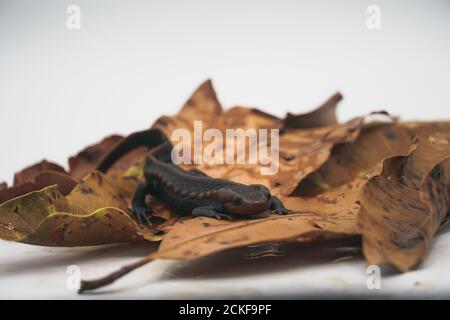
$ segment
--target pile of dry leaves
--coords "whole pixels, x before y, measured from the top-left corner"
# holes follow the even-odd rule
[[[144,150],[137,150],[122,158],[106,176],[95,170],[101,158],[124,138],[119,136],[110,136],[99,143],[89,147],[69,159],[69,173],[57,164],[44,161],[16,173],[13,186],[0,185],[0,239],[49,246],[79,246],[138,241],[162,241],[159,250],[151,255],[151,259],[192,259],[232,248],[264,243],[281,242],[310,242],[324,239],[361,236],[364,254],[369,264],[389,263],[401,271],[407,271],[417,266],[426,256],[432,238],[445,221],[450,205],[450,122],[428,122],[402,123],[382,111],[340,123],[336,120],[335,109],[342,96],[337,93],[312,113],[296,115],[290,114],[281,119],[253,108],[235,107],[224,111],[209,80],[197,89],[176,116],[162,116],[153,126],[169,136],[174,129],[185,128],[192,131],[194,120],[202,120],[204,128],[280,128],[280,169],[275,176],[261,176],[258,165],[196,165],[209,175],[245,183],[261,183],[270,188],[272,194],[277,195],[293,213],[285,216],[273,215],[264,219],[232,221],[226,221],[209,218],[178,218],[154,199],[150,199],[156,212],[151,226],[140,226],[130,215],[130,199],[142,176]]]

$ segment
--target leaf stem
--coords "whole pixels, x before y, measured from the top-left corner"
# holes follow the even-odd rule
[[[83,293],[83,292],[92,290],[108,285],[114,282],[118,279],[140,267],[154,260],[153,254],[146,257],[134,263],[127,265],[112,273],[99,279],[86,281],[87,280],[82,280],[80,284],[80,288],[78,293]]]

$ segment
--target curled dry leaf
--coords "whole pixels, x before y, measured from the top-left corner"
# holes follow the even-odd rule
[[[445,123],[411,126],[418,136],[419,142],[418,147],[407,156],[395,156],[384,161],[382,172],[368,181],[361,191],[360,200],[362,208],[358,218],[358,222],[363,234],[363,250],[369,264],[376,264],[389,263],[401,271],[408,271],[420,264],[426,255],[432,238],[442,223],[449,209],[450,203],[450,123]]]
[[[14,182],[12,185],[16,187],[29,182],[34,182],[37,175],[44,171],[53,171],[58,172],[64,174],[66,173],[65,169],[57,164],[44,160],[36,164],[26,168],[19,172],[14,175]]]
[[[294,128],[309,128],[329,126],[337,124],[336,110],[337,104],[343,99],[341,93],[337,92],[315,110],[311,112],[305,114],[295,115],[289,112],[283,120],[283,129]]]
[[[77,181],[79,181],[88,174],[96,169],[103,157],[105,155],[119,143],[123,140],[123,137],[118,135],[113,135],[104,139],[100,142],[84,149],[75,156],[69,158],[70,175]],[[122,158],[109,170],[108,175],[115,178],[119,176],[128,168],[143,157],[147,151],[146,148],[140,148],[131,152]]]
[[[26,183],[16,187],[10,187],[8,188],[5,183],[6,187],[0,190],[0,204],[11,199],[15,198],[30,192],[35,191],[40,189],[33,183]]]
[[[60,165],[44,160],[36,164],[26,168],[15,174],[13,187],[0,189],[0,203],[25,194],[42,189],[46,187],[54,184],[58,185],[58,189],[63,195],[67,195],[83,177],[94,170],[103,156],[117,143],[124,139],[120,136],[114,135],[104,139],[99,143],[88,147],[75,156],[69,159],[70,172],[68,173]],[[118,176],[138,159],[142,158],[146,150],[139,149],[134,151],[119,161],[111,170],[110,176],[114,177]]]
[[[325,192],[330,189],[349,182],[357,178],[368,179],[368,171],[374,171],[371,169],[381,165],[382,160],[393,155],[407,155],[410,151],[411,147],[415,146],[416,140],[413,132],[406,128],[398,126],[396,123],[371,123],[364,126],[360,135],[353,143],[344,143],[334,146],[331,156],[327,160],[321,167],[304,178],[292,194],[296,196],[311,196]]]
[[[117,135],[113,135],[108,137],[107,137],[100,142],[96,144],[87,147],[76,155],[69,158],[69,169],[70,175],[78,181],[80,180],[89,173],[95,170],[99,162],[106,153],[117,143],[121,142],[124,137]]]
[[[58,190],[64,195],[68,195],[77,183],[74,179],[64,172],[52,170],[48,170],[45,168],[57,168],[57,165],[52,165],[50,166],[37,166],[29,167],[33,170],[26,170],[19,174],[16,174],[15,182],[16,180],[15,186],[8,188],[5,183],[5,188],[0,189],[0,204],[6,201],[33,191],[36,191],[55,184],[58,186]]]
[[[141,241],[145,240],[156,241],[161,240],[160,231],[155,227],[146,227],[138,225],[128,214],[127,204],[119,189],[105,176],[98,172],[93,172],[84,178],[66,198],[58,190],[56,186],[51,186],[38,191],[34,191],[17,198],[9,200],[1,205],[0,224],[4,227],[0,229],[0,238],[33,244],[51,246],[78,246]]]
[[[75,187],[77,183],[73,178],[68,175],[64,173],[60,173],[55,171],[43,171],[37,175],[34,182],[39,189],[43,189],[45,187],[52,185],[57,185],[59,192],[64,195],[68,195]]]
[[[67,173],[62,167],[57,164],[44,160],[15,174],[13,187],[8,188],[5,184],[0,190],[0,203],[23,195],[31,192],[40,190],[51,185],[57,185],[59,192],[63,195],[68,195],[81,179],[86,175],[93,171],[106,153],[123,139],[121,136],[113,135],[94,145],[87,147],[76,156],[69,158],[70,173]],[[122,175],[130,166],[143,157],[146,152],[146,148],[140,148],[132,152],[121,159],[112,167],[108,174],[112,178],[118,180],[117,183],[127,189],[123,190],[127,197],[131,197],[130,192],[131,185],[124,182]]]

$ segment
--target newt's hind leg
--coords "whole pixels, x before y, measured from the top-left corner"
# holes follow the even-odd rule
[[[145,182],[140,183],[136,190],[132,200],[132,214],[138,221],[140,225],[144,221],[150,225],[152,224],[149,217],[152,212],[152,208],[146,204],[145,200],[147,195],[152,193],[154,189],[154,182],[149,182],[143,181]]]

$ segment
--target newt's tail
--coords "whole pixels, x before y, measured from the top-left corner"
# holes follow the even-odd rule
[[[133,133],[128,136],[123,140],[117,143],[117,144],[106,156],[105,155],[96,169],[102,172],[106,173],[111,166],[118,160],[125,155],[131,151],[140,147],[147,146],[145,147],[153,148],[158,146],[164,143],[169,141],[163,132],[157,129],[149,129],[147,130]]]

